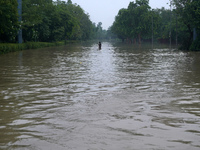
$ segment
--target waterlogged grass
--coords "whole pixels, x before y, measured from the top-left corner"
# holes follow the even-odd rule
[[[11,52],[19,51],[21,50],[34,49],[46,47],[50,47],[63,45],[67,43],[65,42],[56,42],[52,43],[44,42],[29,42],[20,44],[16,43],[0,43],[0,54],[3,54]]]

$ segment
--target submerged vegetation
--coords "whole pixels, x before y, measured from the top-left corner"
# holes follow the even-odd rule
[[[18,11],[17,9],[18,5],[17,0],[0,0],[0,43],[17,43],[17,37],[19,29],[22,29],[22,35],[24,44],[20,45],[16,44],[0,44],[0,53],[19,50],[20,49],[39,47],[46,44],[40,44],[42,43],[55,43],[59,41],[69,41],[73,40],[77,41],[81,40],[102,39],[114,39],[118,38],[133,43],[151,42],[153,38],[154,42],[165,43],[179,44],[181,49],[190,50],[200,50],[200,37],[198,37],[200,30],[200,0],[171,0],[170,9],[160,8],[162,9],[152,9],[149,5],[149,0],[138,0],[131,2],[127,8],[120,9],[112,26],[107,31],[102,29],[102,23],[95,24],[90,20],[90,16],[77,4],[73,4],[71,0],[66,1],[58,0],[22,0],[22,21],[18,22]],[[29,43],[35,43],[31,47]]]
[[[0,54],[4,54],[5,53],[17,51],[21,50],[34,49],[46,47],[50,47],[55,46],[63,45],[66,43],[64,42],[28,42],[20,44],[12,43],[0,43]]]

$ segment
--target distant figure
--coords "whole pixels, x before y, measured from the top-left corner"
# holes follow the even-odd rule
[[[101,42],[98,43],[99,47],[99,50],[101,50]]]

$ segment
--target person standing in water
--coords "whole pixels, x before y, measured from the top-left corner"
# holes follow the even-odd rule
[[[98,43],[99,47],[99,50],[101,50],[101,42]]]

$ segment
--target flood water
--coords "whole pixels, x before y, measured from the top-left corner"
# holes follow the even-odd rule
[[[0,149],[7,149],[11,150],[15,149],[46,150],[200,150],[200,52],[187,52],[175,50],[171,50],[166,47],[159,47],[152,49],[145,46],[138,46],[116,43],[102,42],[102,50],[98,50],[98,45],[89,43],[74,44],[60,47],[30,50],[0,55]]]

